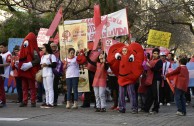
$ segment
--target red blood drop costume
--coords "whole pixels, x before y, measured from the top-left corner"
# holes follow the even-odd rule
[[[36,101],[36,96],[35,79],[35,75],[38,71],[40,68],[40,60],[39,49],[38,49],[36,37],[34,33],[30,32],[24,39],[22,44],[21,47],[19,58],[18,73],[19,77],[20,76],[22,80],[23,99],[23,103],[27,104],[28,98],[28,87],[30,88],[31,94],[31,103],[35,103]],[[31,63],[32,65],[33,66],[26,70],[22,70],[23,65],[25,65],[25,63]],[[28,41],[27,43],[25,42]]]

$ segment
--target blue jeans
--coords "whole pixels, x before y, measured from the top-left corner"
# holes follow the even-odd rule
[[[182,90],[175,88],[175,99],[176,105],[178,109],[178,111],[184,113],[182,114],[186,114],[186,105],[185,92]]]
[[[72,88],[73,88],[74,96],[74,100],[77,101],[78,101],[78,85],[79,77],[75,77],[71,78],[66,78],[67,92],[67,101],[70,101],[71,99]]]

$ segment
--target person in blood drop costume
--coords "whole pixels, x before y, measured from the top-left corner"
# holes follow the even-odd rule
[[[138,105],[137,107],[137,102],[136,93],[134,87],[135,84],[138,78],[139,78],[143,71],[143,67],[142,64],[144,60],[144,51],[141,45],[137,43],[133,43],[129,45],[126,46],[126,45],[122,43],[118,43],[111,46],[109,51],[108,53],[108,57],[107,59],[111,69],[112,69],[113,73],[118,77],[119,91],[119,112],[124,113],[125,113],[126,109],[125,96],[125,87],[130,97],[131,103],[132,113],[137,113]]]
[[[24,39],[22,43],[19,57],[18,72],[19,77],[21,77],[22,83],[23,97],[23,101],[20,105],[20,107],[26,107],[28,102],[28,88],[30,88],[31,96],[31,107],[36,107],[36,93],[35,80],[35,76],[38,71],[40,68],[40,58],[39,51],[37,43],[37,41],[36,37],[34,33],[30,32]]]

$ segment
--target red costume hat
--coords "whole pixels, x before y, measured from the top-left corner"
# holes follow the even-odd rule
[[[112,46],[110,48],[107,59],[113,72],[118,78],[118,82],[120,86],[124,86],[130,84],[134,84],[142,73],[143,71],[142,62],[143,64],[144,58],[144,51],[141,45],[137,43],[133,43],[128,46],[122,43],[117,43],[119,44],[115,44]],[[125,56],[121,53],[123,48],[127,48],[127,52]]]

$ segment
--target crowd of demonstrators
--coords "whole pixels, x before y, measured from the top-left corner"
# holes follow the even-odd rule
[[[161,52],[158,48],[154,48],[151,54],[144,52],[144,61],[142,65],[144,69],[141,75],[136,81],[140,84],[131,83],[127,83],[123,85],[119,84],[117,76],[109,66],[106,53],[102,49],[102,45],[100,41],[96,50],[89,50],[86,55],[88,74],[90,92],[85,92],[83,101],[82,108],[87,108],[91,106],[91,102],[94,101],[95,111],[98,112],[107,112],[106,101],[106,89],[107,85],[111,89],[114,105],[109,109],[116,110],[121,113],[126,113],[126,96],[128,95],[131,105],[132,113],[134,114],[144,112],[152,114],[156,114],[159,113],[159,108],[165,105],[170,106],[174,99],[177,107],[177,112],[176,114],[181,116],[186,115],[186,103],[191,102],[191,97],[190,90],[194,88],[188,88],[189,78],[189,74],[188,70],[190,66],[194,67],[193,62],[194,57],[188,59],[186,55],[180,55],[176,62],[174,59],[174,54]],[[6,103],[4,87],[4,80],[9,77],[10,66],[14,72],[14,76],[16,80],[18,98],[18,102],[21,103],[19,107],[26,107],[28,102],[28,88],[30,88],[31,100],[31,107],[36,107],[36,94],[38,94],[38,101],[44,103],[39,107],[44,108],[52,108],[57,105],[59,91],[58,86],[61,75],[54,73],[54,69],[58,67],[61,61],[58,45],[52,42],[48,44],[43,44],[40,53],[36,44],[31,43],[35,37],[31,34],[25,38],[21,47],[17,46],[13,49],[13,55],[8,51],[6,43],[0,43],[0,49],[1,53],[0,57],[0,107],[4,107]],[[71,109],[69,108],[78,109],[78,86],[80,71],[78,57],[75,52],[78,51],[73,48],[69,48],[67,57],[64,60],[63,68],[66,77],[67,93],[67,98],[66,109]],[[43,82],[38,84],[38,92],[36,91],[35,84],[35,80],[31,73],[32,73],[40,69],[42,69]],[[119,56],[114,55],[116,60],[125,59],[129,63],[128,50],[127,45],[123,47]],[[179,76],[175,83],[175,93],[172,92],[167,81],[167,78],[175,75]],[[43,100],[43,87],[45,91],[45,100]],[[174,70],[169,73],[168,70],[170,67]],[[138,86],[138,91],[137,93],[134,86]],[[122,67],[122,62],[120,62],[121,65],[120,70]],[[33,67],[37,67],[33,71]],[[18,76],[19,72],[22,76]],[[73,98],[72,95],[72,89],[73,91]],[[29,44],[32,44],[30,47]],[[2,57],[2,64],[1,62]]]

